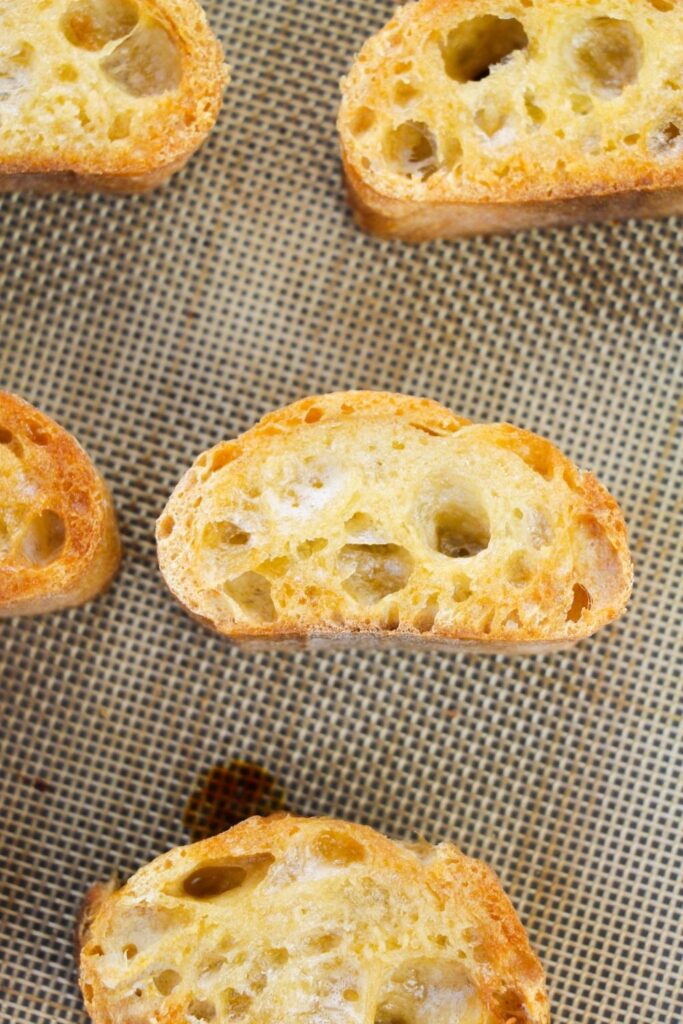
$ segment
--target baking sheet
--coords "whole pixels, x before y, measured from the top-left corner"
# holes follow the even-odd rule
[[[20,1024],[83,1024],[71,950],[74,913],[87,885],[116,871],[122,876],[189,835],[188,805],[208,815],[203,788],[211,772],[243,780],[218,801],[220,815],[284,805],[302,813],[342,815],[399,835],[451,839],[498,870],[547,968],[555,1020],[579,1024],[672,1024],[681,1020],[681,707],[682,343],[680,221],[634,222],[413,247],[371,240],[355,230],[343,201],[333,124],[339,77],[367,34],[390,17],[392,3],[208,1],[205,6],[233,64],[233,82],[216,132],[183,174],[161,193],[135,198],[2,196],[1,383],[46,410],[79,437],[113,487],[127,553],[121,573],[108,595],[78,611],[0,623],[0,914],[0,1020]],[[152,525],[177,479],[199,451],[246,428],[267,410],[310,393],[349,387],[394,389],[430,396],[477,420],[510,420],[546,435],[608,485],[627,513],[637,570],[634,598],[624,619],[568,653],[514,659],[417,653],[245,653],[229,647],[188,619],[166,594],[157,573]],[[245,797],[245,761],[272,783]]]

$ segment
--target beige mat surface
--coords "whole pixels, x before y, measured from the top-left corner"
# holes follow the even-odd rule
[[[681,983],[682,565],[683,267],[680,220],[597,226],[410,248],[371,240],[355,231],[343,201],[333,125],[339,78],[366,34],[389,17],[391,2],[208,0],[206,7],[235,71],[217,131],[184,173],[162,192],[139,198],[5,196],[1,203],[0,380],[74,431],[112,484],[127,552],[122,571],[108,595],[79,611],[0,624],[0,1021],[15,1024],[83,1024],[71,953],[74,914],[86,886],[113,871],[124,875],[171,845],[185,841],[206,772],[235,761],[252,762],[274,780],[249,796],[248,770],[234,768],[218,817],[280,804],[308,814],[335,814],[364,821],[397,836],[448,838],[496,867],[548,970],[555,1021],[570,1024],[675,1024],[683,1019]],[[428,395],[477,420],[509,420],[545,434],[610,487],[627,513],[637,568],[635,593],[626,618],[568,653],[521,659],[395,653],[247,654],[230,648],[189,620],[165,593],[156,569],[153,524],[178,476],[200,450],[247,427],[268,409],[309,393],[347,387],[387,388]]]

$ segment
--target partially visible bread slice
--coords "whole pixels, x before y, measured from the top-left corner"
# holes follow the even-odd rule
[[[29,189],[44,190],[64,189],[133,192],[159,185],[184,164],[215,123],[228,76],[219,47],[196,0],[55,0],[38,4],[33,0],[18,0],[0,5],[0,190]]]
[[[122,889],[112,894],[98,887],[89,902],[80,960],[80,985],[93,1024],[227,1024],[236,1020],[248,1024],[547,1024],[549,1013],[542,968],[494,872],[449,844],[399,844],[364,826],[333,820],[281,816],[249,819],[220,836],[168,852],[137,872]]]
[[[160,568],[171,591],[193,615],[231,639],[288,642],[396,642],[528,651],[566,645],[593,632],[622,612],[630,593],[632,573],[624,521],[617,504],[592,475],[578,471],[549,441],[508,425],[474,425],[429,400],[376,392],[348,392],[308,398],[270,415],[237,440],[225,442],[202,454],[178,485],[156,527]]]
[[[512,0],[420,0],[400,8],[385,28],[366,43],[342,86],[339,132],[350,198],[361,226],[380,235],[414,241],[580,221],[683,212],[683,27],[678,0]]]
[[[35,614],[78,605],[92,598],[106,587],[120,563],[120,543],[110,495],[104,482],[77,441],[51,419],[18,397],[0,390],[0,617]]]

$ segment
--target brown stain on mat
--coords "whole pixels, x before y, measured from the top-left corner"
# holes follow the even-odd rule
[[[285,810],[285,792],[271,774],[257,764],[236,759],[225,765],[212,766],[200,775],[183,813],[183,824],[193,842],[214,836],[253,815],[266,815]]]

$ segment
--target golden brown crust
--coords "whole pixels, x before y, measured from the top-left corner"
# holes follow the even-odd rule
[[[200,456],[178,485],[156,527],[160,567],[170,591],[197,620],[238,643],[289,646],[409,646],[527,653],[560,648],[590,634],[622,613],[630,593],[632,574],[624,521],[616,502],[591,474],[579,472],[550,442],[509,425],[475,425],[429,400],[378,392],[345,392],[308,398],[270,414],[238,440],[223,442]]]
[[[500,8],[480,0],[421,0],[402,6],[383,29],[367,41],[342,86],[338,125],[347,192],[358,223],[363,229],[383,237],[415,241],[629,217],[670,215],[683,211],[683,146],[677,143],[683,129],[683,115],[671,90],[678,89],[675,71],[683,45],[668,5],[634,4],[613,0],[598,11],[585,0],[575,0],[569,5],[551,0],[538,9],[517,0]],[[475,20],[500,16],[499,26],[515,22],[528,33],[526,42],[489,67],[480,80],[452,81],[445,72],[444,48],[451,32]],[[626,26],[642,50],[639,69],[618,94],[604,94],[604,50],[597,49],[598,81],[589,84],[578,74],[571,47],[588,26],[600,48],[601,21]],[[418,125],[427,143],[414,133],[406,147],[408,163],[400,171],[390,141],[406,126]],[[415,154],[428,161],[427,175],[408,167]],[[660,59],[665,39],[671,46],[670,61]]]
[[[80,958],[80,985],[93,1024],[183,1024],[206,1012],[222,1022],[238,1009],[244,1024],[282,1024],[283,1020],[368,1024],[401,1009],[419,1024],[447,1024],[456,1010],[461,1024],[548,1024],[549,1014],[543,971],[512,906],[493,871],[448,844],[396,843],[367,827],[331,819],[279,816],[252,818],[221,835],[163,855],[136,873],[122,889],[110,894],[97,893],[97,905]],[[214,872],[228,871],[226,881]]]
[[[25,106],[4,113],[0,137],[0,190],[141,192],[160,185],[184,165],[206,137],[216,121],[229,76],[220,46],[209,27],[203,10],[195,0],[135,0],[141,19],[129,38],[133,38],[139,26],[161,26],[176,47],[181,68],[179,83],[152,94],[127,93],[97,71],[97,61],[112,50],[113,43],[95,53],[72,46],[67,67],[75,79],[60,87],[58,78],[46,79],[43,69],[40,93],[31,103],[30,124],[41,123],[40,134],[24,126]],[[26,45],[33,51],[58,35],[62,59],[65,45],[59,15],[69,13],[71,0],[58,0],[56,7],[47,9],[35,24],[36,40]],[[33,14],[22,15],[20,10],[9,23],[15,37],[30,36]],[[96,104],[77,80],[80,72],[91,94],[101,91]],[[54,106],[53,97],[61,87],[65,93],[61,106]],[[72,121],[65,120],[64,110],[81,111]],[[106,4],[108,0],[77,0],[84,3]],[[81,121],[89,126],[89,134],[81,132]],[[123,118],[124,128],[118,130],[117,115]],[[109,107],[110,126],[105,121]]]
[[[342,152],[347,194],[356,222],[362,230],[382,238],[418,243],[440,238],[449,239],[487,234],[507,233],[534,228],[561,227],[579,223],[621,220],[640,217],[659,218],[683,213],[683,186],[653,190],[641,189],[622,190],[618,182],[612,183],[612,189],[601,194],[575,195],[567,198],[538,201],[457,203],[417,202],[383,196],[364,182]]]
[[[55,422],[19,397],[0,391],[0,592],[0,616],[29,615],[79,605],[97,595],[109,584],[120,563],[120,544],[114,511],[106,485],[77,441]]]

